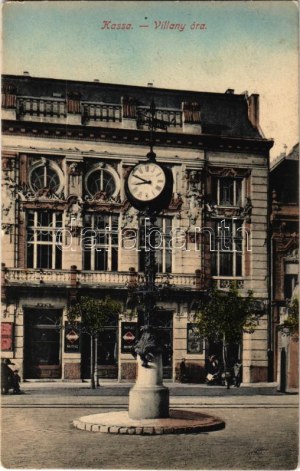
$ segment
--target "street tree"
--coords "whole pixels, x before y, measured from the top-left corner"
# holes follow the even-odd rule
[[[255,307],[255,302],[252,291],[248,291],[247,296],[242,297],[232,282],[228,292],[226,292],[213,288],[209,294],[208,299],[201,300],[197,305],[195,316],[195,322],[201,334],[207,339],[215,343],[222,343],[222,348],[223,364],[226,371],[228,366],[228,347],[233,344],[240,344],[243,332],[253,333],[259,322],[259,315]]]
[[[83,296],[78,299],[78,301],[70,306],[67,311],[67,318],[70,324],[76,326],[81,333],[85,333],[90,336],[91,354],[91,388],[95,390],[97,378],[97,348],[98,336],[101,331],[103,331],[113,317],[117,317],[121,312],[122,304],[108,297],[101,299],[97,299],[87,296]]]
[[[278,328],[283,334],[293,338],[294,341],[298,341],[299,331],[299,301],[297,297],[294,297],[291,301],[289,306],[288,307],[287,312],[287,316],[284,320],[279,326]]]

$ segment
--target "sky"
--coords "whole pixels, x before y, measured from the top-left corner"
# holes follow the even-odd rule
[[[260,121],[265,137],[275,139],[275,144],[271,152],[271,158],[275,158],[287,147],[288,152],[298,140],[298,60],[299,20],[298,3],[292,0],[274,1],[211,1],[41,1],[7,2],[2,7],[2,74],[21,74],[26,70],[33,76],[92,81],[96,79],[102,82],[145,86],[150,82],[157,87],[224,93],[229,87],[239,94],[246,91],[260,94]],[[126,24],[128,29],[113,29],[116,24]],[[170,27],[177,24],[176,29]]]

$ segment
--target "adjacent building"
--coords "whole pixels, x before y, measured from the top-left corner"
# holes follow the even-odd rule
[[[125,198],[124,181],[132,166],[146,159],[150,140],[147,115],[151,102],[155,102],[157,123],[161,126],[152,134],[158,162],[168,165],[173,174],[174,185],[171,203],[157,218],[161,239],[157,251],[157,283],[165,292],[151,321],[158,327],[164,346],[164,377],[176,380],[181,359],[185,358],[191,381],[203,381],[206,357],[217,347],[203,340],[195,331],[193,321],[195,298],[215,284],[225,291],[234,280],[242,294],[251,289],[265,311],[254,334],[245,334],[241,348],[244,383],[266,381],[269,377],[273,337],[269,296],[268,231],[269,227],[268,198],[269,151],[274,142],[265,138],[259,126],[259,95],[235,94],[231,88],[222,93],[213,93],[155,88],[150,83],[146,87],[32,77],[26,72],[22,76],[4,75],[2,82],[2,235],[2,356],[15,359],[24,379],[81,379],[89,376],[89,339],[68,326],[66,315],[68,304],[79,294],[100,297],[108,295],[120,301],[125,308],[119,319],[113,319],[99,338],[98,364],[100,377],[134,379],[137,365],[129,350],[137,335],[138,319],[128,300],[128,288],[143,281],[143,218]]]
[[[271,228],[272,232],[271,245],[271,262],[272,284],[271,299],[273,310],[273,334],[277,347],[278,354],[274,366],[279,382],[282,374],[286,375],[285,384],[291,388],[297,388],[299,384],[299,355],[298,336],[291,337],[282,334],[278,329],[288,314],[288,307],[295,296],[299,297],[299,142],[292,149],[289,153],[283,153],[271,163],[270,176],[271,204]],[[287,365],[282,372],[280,358],[283,347],[286,355]]]

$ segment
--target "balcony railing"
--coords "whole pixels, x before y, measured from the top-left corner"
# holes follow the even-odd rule
[[[157,108],[155,114],[155,119],[162,121],[169,127],[182,127],[182,110],[177,109],[161,108]],[[149,107],[143,107],[141,106],[137,108],[137,114],[138,126],[141,127],[147,122],[147,112],[149,112]]]
[[[244,280],[245,279],[236,277],[232,278],[214,277],[213,278],[213,282],[214,282],[217,289],[223,289],[225,290],[229,289],[232,283],[235,283],[236,288],[239,289],[244,289]]]
[[[126,288],[132,280],[132,272],[103,272],[68,270],[60,270],[7,268],[3,268],[4,277],[4,282],[6,286],[34,285],[63,286],[100,286],[109,286],[117,288]],[[196,278],[194,274],[158,274],[156,277],[156,284],[160,285],[189,290],[197,288],[196,282]],[[143,283],[143,274],[136,273],[135,281],[138,283]]]
[[[97,103],[87,102],[82,102],[82,124],[87,124],[87,122],[92,121],[117,122],[122,122],[122,105],[112,104]]]
[[[53,116],[58,117],[67,117],[67,112],[66,103],[63,98],[46,98],[24,97],[17,97],[16,109],[16,113],[17,119],[25,115],[45,117]]]

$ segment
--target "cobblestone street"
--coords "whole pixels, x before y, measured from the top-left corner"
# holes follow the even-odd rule
[[[34,391],[27,387],[26,394],[18,396],[2,396],[2,466],[11,468],[126,469],[292,469],[298,465],[298,395],[275,395],[233,396],[229,394],[221,397],[208,396],[178,397],[171,397],[171,408],[194,410],[219,417],[226,422],[226,429],[208,433],[185,435],[147,436],[125,436],[93,433],[75,429],[72,424],[73,419],[86,415],[115,410],[127,410],[128,396],[112,395],[81,395],[74,390]]]

